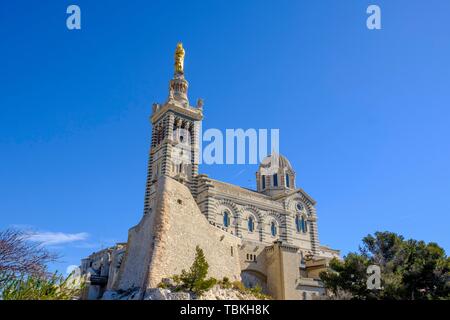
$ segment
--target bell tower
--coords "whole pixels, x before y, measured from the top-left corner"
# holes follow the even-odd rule
[[[199,134],[203,117],[203,104],[200,98],[196,107],[189,105],[188,92],[188,82],[184,76],[184,62],[185,52],[182,43],[178,43],[175,51],[174,76],[169,82],[169,94],[167,100],[164,104],[153,103],[151,119],[152,129],[152,135],[149,156],[144,208],[144,214],[149,214],[154,206],[154,195],[156,191],[156,183],[161,176],[169,176],[188,186],[195,199],[197,192],[197,184],[199,153]]]

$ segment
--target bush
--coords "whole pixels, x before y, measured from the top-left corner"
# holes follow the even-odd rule
[[[235,281],[232,283],[232,287],[242,293],[246,293],[246,289],[247,290],[243,283],[239,281]]]
[[[249,289],[250,292],[255,295],[258,295],[262,294],[262,287],[258,284],[254,287]]]
[[[49,277],[39,276],[25,276],[10,278],[5,282],[2,285],[0,289],[0,300],[73,300],[79,298],[84,285],[81,281],[77,283],[80,279],[74,279],[71,274],[66,278],[56,273]]]
[[[230,281],[228,277],[224,277],[219,283],[220,286],[225,289],[228,289],[232,287],[232,283]]]
[[[234,281],[232,284],[233,289],[234,289],[238,291],[243,294],[250,294],[261,300],[267,300],[272,299],[272,297],[268,295],[264,294],[261,286],[257,284],[256,286],[252,288],[248,288],[240,281]]]
[[[177,290],[185,290],[190,291],[200,296],[203,292],[208,290],[216,284],[217,280],[213,278],[206,279],[207,274],[209,266],[207,262],[202,249],[197,246],[196,249],[196,255],[193,263],[189,270],[190,271],[182,270],[182,274],[171,277],[177,285],[178,283]]]
[[[169,284],[168,284],[164,282],[160,282],[157,286],[159,288],[164,289],[168,289],[170,287]]]

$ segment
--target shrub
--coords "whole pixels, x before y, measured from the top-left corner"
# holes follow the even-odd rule
[[[219,283],[220,286],[225,289],[228,289],[232,287],[232,283],[230,281],[228,277],[224,277]]]
[[[84,285],[79,279],[74,279],[71,274],[66,278],[56,273],[49,277],[39,276],[25,276],[10,278],[4,283],[0,289],[0,300],[73,300],[79,298]]]
[[[234,281],[232,284],[233,289],[234,289],[238,291],[243,294],[250,294],[259,299],[264,300],[272,299],[272,297],[262,292],[262,288],[261,286],[257,284],[256,286],[252,288],[248,288],[240,281]]]
[[[242,282],[238,281],[234,281],[232,284],[232,287],[242,293],[246,293],[246,288]]]
[[[157,286],[157,287],[162,289],[166,289],[170,287],[169,284],[162,282],[160,282]]]
[[[250,292],[256,295],[262,294],[262,287],[258,284],[254,287],[249,289]]]
[[[196,249],[196,255],[193,263],[189,270],[190,271],[182,270],[182,274],[171,277],[178,286],[177,289],[180,290],[187,290],[199,295],[206,291],[212,287],[217,283],[217,280],[213,278],[206,279],[207,275],[209,266],[207,262],[202,249],[197,246]]]

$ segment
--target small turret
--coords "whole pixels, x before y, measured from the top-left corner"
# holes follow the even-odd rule
[[[275,195],[288,192],[295,189],[295,172],[287,158],[274,152],[262,161],[256,174],[257,186],[257,191],[269,195]]]

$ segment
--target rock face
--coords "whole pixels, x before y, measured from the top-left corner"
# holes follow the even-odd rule
[[[101,300],[141,300],[142,298],[142,291],[138,288],[134,288],[136,289],[132,289],[125,291],[112,291],[112,290],[104,292],[103,296],[102,296]]]
[[[222,288],[219,286],[214,286],[214,287],[207,291],[200,297],[199,296],[198,300],[259,300],[254,295],[242,293],[237,290],[233,289],[226,289]]]
[[[157,288],[155,289],[148,289],[145,294],[144,299],[145,300],[191,300],[191,294],[187,292],[173,292],[169,289],[165,289]]]
[[[147,289],[143,296],[141,291],[137,289],[124,292],[121,293],[117,291],[106,291],[103,295],[102,300],[259,300],[254,295],[243,293],[235,289],[228,289],[222,288],[218,285],[205,292],[200,297],[196,297],[194,294],[187,292],[176,292],[172,289],[154,288]]]

